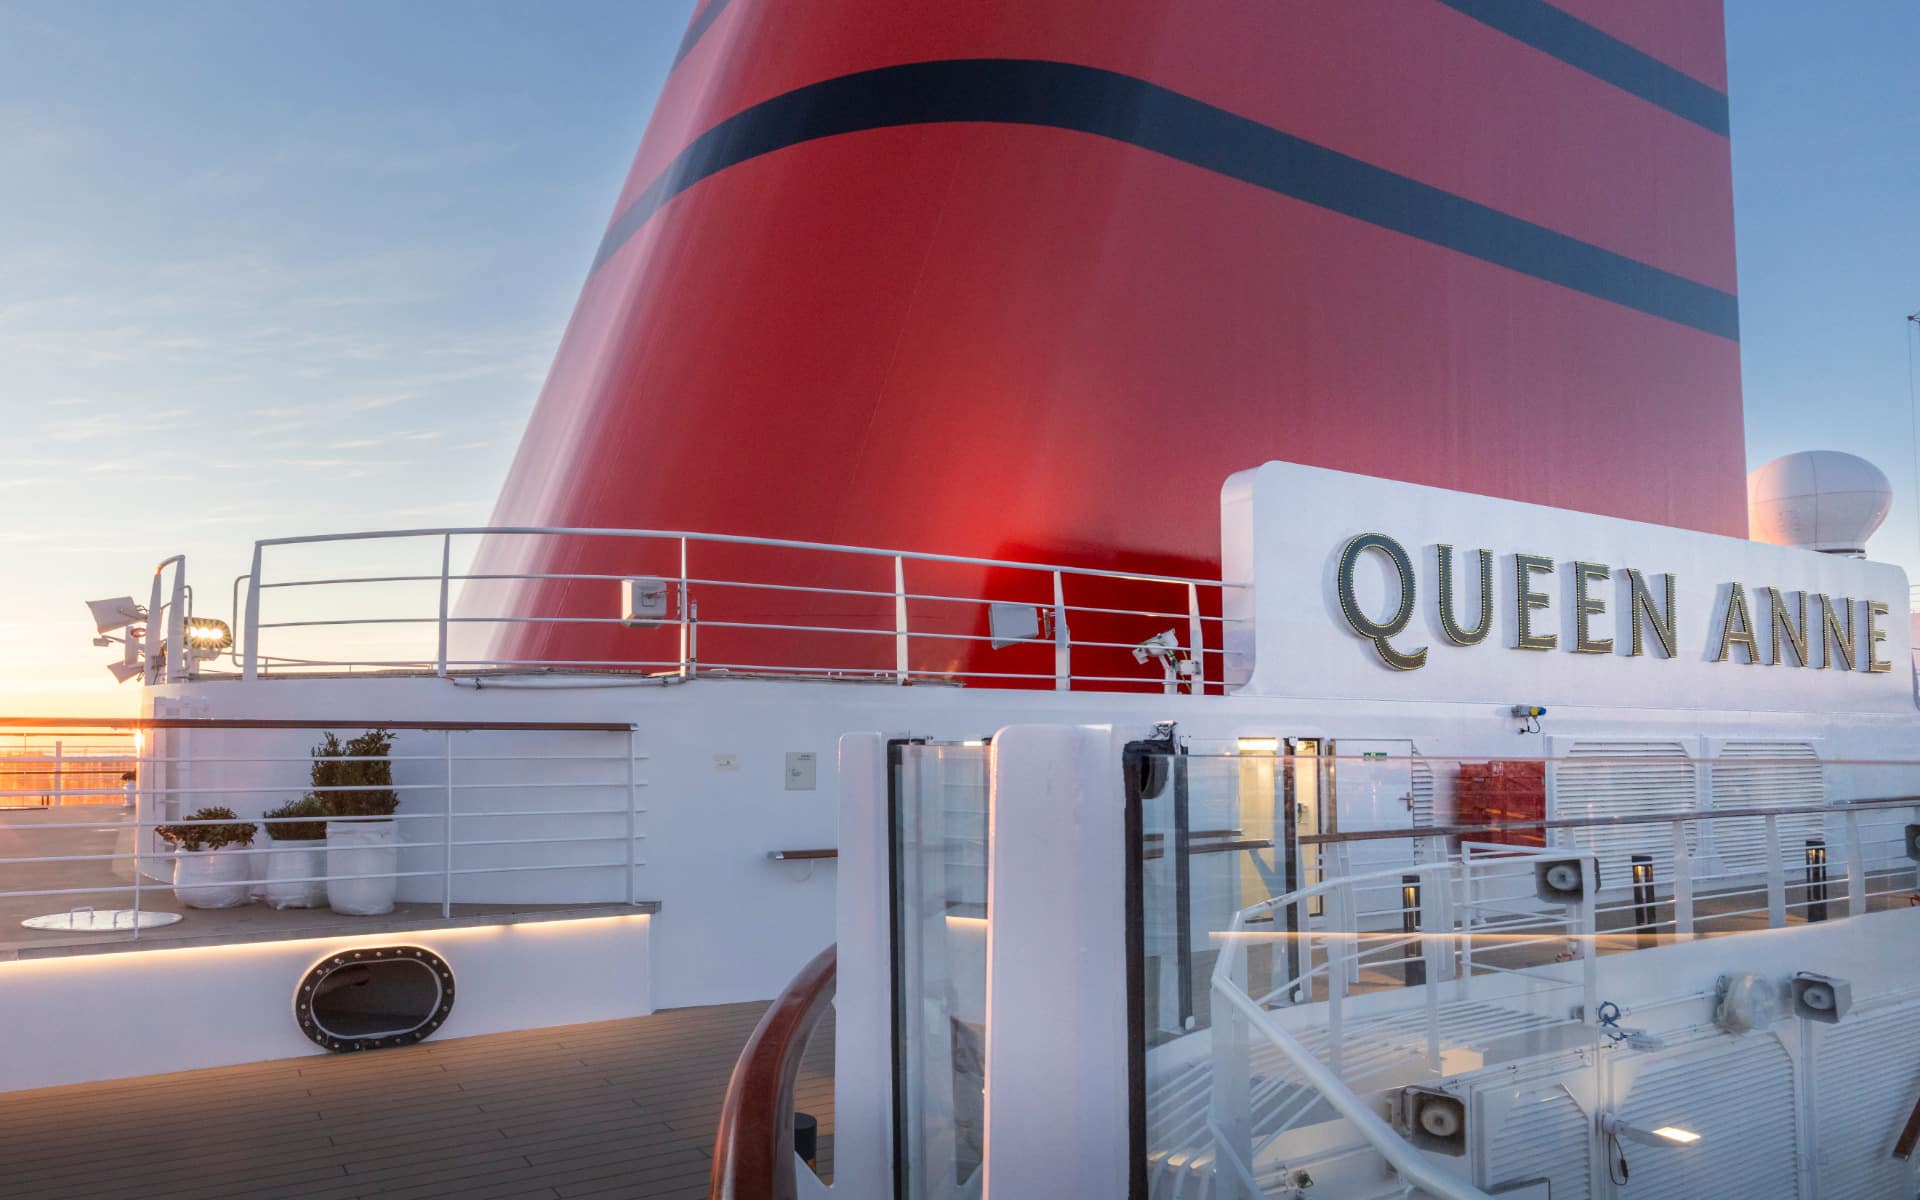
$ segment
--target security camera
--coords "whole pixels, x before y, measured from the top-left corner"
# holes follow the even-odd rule
[[[1144,640],[1133,648],[1132,653],[1136,663],[1144,664],[1155,658],[1171,658],[1179,652],[1180,648],[1177,633],[1173,630],[1169,629]]]

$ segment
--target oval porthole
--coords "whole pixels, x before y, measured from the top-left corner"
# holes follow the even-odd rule
[[[329,1051],[344,1052],[414,1044],[428,1037],[443,1024],[453,1005],[455,990],[451,968],[438,954],[420,947],[398,946],[348,950],[328,957],[311,968],[298,984],[294,998],[295,1016],[302,1032],[313,1042]]]

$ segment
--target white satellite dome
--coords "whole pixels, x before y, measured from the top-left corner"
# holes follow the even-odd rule
[[[1839,451],[1813,450],[1780,456],[1750,473],[1748,480],[1750,537],[1758,541],[1828,553],[1863,556],[1867,539],[1878,529],[1890,510],[1893,490],[1884,472],[1865,459]]]

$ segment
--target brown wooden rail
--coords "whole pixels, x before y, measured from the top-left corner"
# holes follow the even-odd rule
[[[794,1149],[794,1092],[801,1059],[813,1031],[826,1012],[835,994],[837,947],[829,946],[804,966],[760,1019],[734,1066],[721,1112],[710,1179],[710,1200],[798,1200],[797,1161]]]

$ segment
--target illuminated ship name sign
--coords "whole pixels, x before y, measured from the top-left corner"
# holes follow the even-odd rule
[[[1348,540],[1338,551],[1335,582],[1339,611],[1352,632],[1372,645],[1382,664],[1399,671],[1414,671],[1426,666],[1430,648],[1406,637],[1422,595],[1432,596],[1434,623],[1451,646],[1474,647],[1488,642],[1499,609],[1511,635],[1502,644],[1520,651],[1677,658],[1681,590],[1675,575],[1526,553],[1507,554],[1505,604],[1496,602],[1496,552],[1484,547],[1460,554],[1447,542],[1420,548],[1433,573],[1432,587],[1422,590],[1412,555],[1400,541],[1383,533],[1363,533]],[[1763,585],[1750,590],[1740,581],[1719,583],[1712,618],[1713,644],[1704,648],[1710,661],[1885,673],[1892,667],[1881,651],[1888,638],[1889,602]],[[1358,593],[1362,558],[1378,555],[1398,583],[1397,603],[1388,612],[1368,612]],[[1553,610],[1556,600],[1571,614],[1571,635],[1564,644]],[[1755,615],[1763,605],[1764,633]],[[1477,598],[1462,605],[1462,592]]]
[[[1505,714],[1517,703],[1619,713],[1650,711],[1915,714],[1906,574],[1891,564],[1754,542],[1749,539],[1273,461],[1230,476],[1221,492],[1222,676],[1226,689],[1239,694],[1329,702],[1430,703]],[[1641,500],[1624,482],[1615,504]]]

